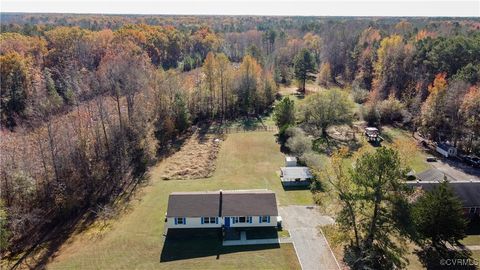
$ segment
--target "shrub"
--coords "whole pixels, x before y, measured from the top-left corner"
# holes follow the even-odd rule
[[[382,123],[389,123],[398,122],[402,121],[403,117],[403,115],[404,105],[398,100],[395,97],[391,96],[389,98],[381,102],[378,109],[380,114],[380,119]]]
[[[312,147],[312,140],[306,136],[302,129],[297,128],[288,128],[285,133],[288,137],[288,138],[286,142],[286,146],[292,154],[296,155],[297,156],[301,156],[306,152],[311,151]]]
[[[379,125],[380,121],[380,114],[376,104],[370,103],[365,105],[362,108],[362,112],[363,120],[367,122],[369,126],[375,126]]]
[[[368,98],[369,94],[369,91],[365,89],[360,87],[359,85],[354,83],[352,86],[352,96],[355,103],[362,104],[366,102]]]

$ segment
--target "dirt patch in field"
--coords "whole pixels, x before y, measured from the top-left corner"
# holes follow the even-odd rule
[[[216,160],[223,138],[218,136],[201,134],[196,132],[184,143],[180,150],[162,162],[161,177],[164,180],[169,180],[192,179],[206,178],[212,176],[216,166]]]

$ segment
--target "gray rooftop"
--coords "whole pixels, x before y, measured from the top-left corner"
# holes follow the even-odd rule
[[[467,208],[470,207],[480,207],[480,181],[456,181],[454,182],[449,182],[450,188],[451,186],[455,194],[462,202],[463,206]],[[414,181],[416,182],[407,182],[407,185],[412,186],[410,187],[420,188],[425,191],[431,191],[441,183],[438,181],[424,182],[420,182]]]
[[[265,215],[274,216],[278,215],[275,193],[267,190],[241,190],[237,191],[222,191],[222,195],[220,198],[220,191],[206,192],[175,192],[170,194],[168,204],[167,217],[192,217],[225,216],[260,216]]]
[[[308,167],[281,167],[281,171],[283,179],[284,178],[312,178],[313,176],[310,171]]]
[[[437,169],[433,168],[431,169],[429,169],[420,173],[416,176],[418,180],[423,181],[443,181],[446,176],[447,180],[448,181],[456,181],[458,180],[449,175]]]

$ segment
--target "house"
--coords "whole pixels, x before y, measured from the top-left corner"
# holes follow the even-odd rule
[[[452,145],[448,143],[438,143],[436,147],[436,151],[446,158],[453,156],[453,157],[457,155],[457,149]]]
[[[417,174],[417,181],[413,181],[407,182],[408,186],[419,189],[423,191],[429,191],[435,188],[442,181],[446,180],[452,188],[457,197],[462,201],[463,207],[467,215],[472,216],[476,215],[480,216],[480,181],[469,180],[467,181],[455,179],[455,178],[437,169],[433,168]]]
[[[277,226],[278,211],[275,193],[268,190],[240,190],[236,191],[188,192],[177,192],[171,193],[169,197],[166,218],[166,224],[168,229],[205,228],[217,228],[264,227],[273,227]]]
[[[311,180],[313,179],[313,175],[311,173],[308,167],[281,167],[281,176],[280,174],[281,181],[284,186],[302,186],[309,185]]]
[[[285,159],[285,166],[288,167],[293,167],[297,166],[297,158],[295,157],[290,156],[286,156]]]

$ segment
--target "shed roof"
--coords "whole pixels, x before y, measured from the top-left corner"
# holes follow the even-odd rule
[[[438,147],[446,151],[447,151],[451,148],[455,148],[454,146],[450,144],[445,142],[446,143],[438,143],[437,146]]]
[[[242,190],[238,191],[234,191],[194,192],[179,192],[171,193],[169,197],[167,213],[167,217],[188,217],[223,216],[258,216],[265,215],[274,216],[278,215],[275,193],[268,190]]]
[[[287,162],[295,161],[296,163],[297,159],[298,158],[291,156],[286,156],[285,159]]]
[[[448,183],[452,188],[456,196],[462,201],[463,207],[480,207],[480,181],[453,181]],[[431,191],[441,183],[438,181],[431,181],[429,182],[408,182],[407,185],[414,187],[419,188],[425,191]]]
[[[285,178],[312,178],[313,176],[310,171],[308,167],[281,167],[282,177]]]

